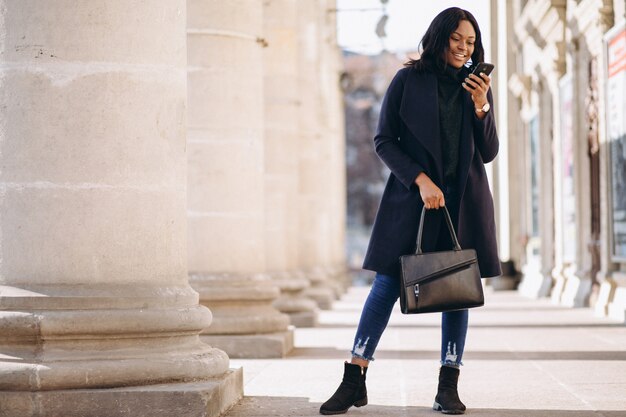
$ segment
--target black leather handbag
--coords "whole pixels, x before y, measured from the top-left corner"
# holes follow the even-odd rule
[[[426,211],[423,207],[420,220],[415,254],[400,256],[401,270],[401,282],[400,301],[402,314],[412,314],[460,310],[484,305],[484,296],[477,259],[476,251],[472,249],[461,249],[447,208],[443,206],[446,223],[451,235],[454,246],[454,250],[423,253],[421,248],[423,228]]]

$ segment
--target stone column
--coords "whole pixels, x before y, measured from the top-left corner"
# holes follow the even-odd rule
[[[498,156],[492,163],[492,179],[491,188],[493,196],[498,236],[498,249],[503,271],[503,275],[495,279],[487,279],[485,283],[489,285],[495,290],[507,290],[514,289],[518,283],[510,272],[513,268],[513,262],[510,257],[509,199],[509,169],[508,160],[509,156],[508,145],[509,141],[508,128],[508,97],[506,83],[508,79],[507,50],[505,46],[508,40],[506,30],[512,26],[507,24],[508,17],[506,4],[505,0],[490,0],[491,16],[490,22],[491,30],[489,35],[491,40],[491,62],[494,62],[498,70],[491,75],[492,80],[491,89],[498,102],[496,116],[500,142]]]
[[[598,141],[604,135],[605,129],[599,129],[599,117],[603,110],[604,100],[599,97],[603,90],[599,91],[598,85],[603,45],[603,35],[607,28],[602,17],[610,10],[597,4],[585,2],[567,7],[567,20],[568,70],[573,76],[572,87],[574,95],[578,100],[571,100],[574,107],[573,114],[579,116],[572,119],[575,140],[573,150],[574,163],[573,182],[575,197],[574,203],[575,223],[570,226],[570,241],[566,242],[567,238],[563,238],[564,245],[570,244],[570,252],[575,252],[575,258],[567,272],[563,274],[566,281],[559,301],[566,306],[580,307],[593,303],[598,294],[593,295],[592,291],[599,260],[599,223],[594,220],[600,217],[593,206],[595,202],[594,193],[599,192],[597,158],[600,149]],[[576,235],[574,240],[571,235]]]
[[[0,1],[0,147],[0,259],[0,414],[10,416],[152,416],[157,414],[178,415],[184,410],[195,415],[219,415],[242,395],[241,371],[228,371],[228,356],[200,342],[198,333],[211,323],[211,312],[198,304],[198,294],[188,285],[186,264],[185,181],[186,50],[185,45],[185,1],[157,0],[129,6],[124,2],[50,0],[44,7],[37,1]]]
[[[526,254],[526,262],[522,269],[524,276],[519,288],[522,294],[535,297],[549,296],[554,277],[562,272],[555,268],[554,254],[555,250],[554,231],[553,161],[552,148],[553,134],[559,127],[555,109],[558,109],[558,79],[563,75],[565,67],[564,54],[564,42],[565,4],[542,0],[527,4],[515,22],[515,32],[520,48],[523,67],[518,69],[518,74],[509,80],[509,85],[522,94],[522,117],[527,123],[527,137],[530,143],[527,152],[535,155],[535,161],[529,158],[525,169],[528,176],[530,188],[526,189],[529,204],[526,215],[529,220],[527,231]],[[523,79],[530,76],[531,87],[529,97],[524,98],[526,86]],[[531,207],[534,201],[535,207]]]
[[[322,69],[320,65],[321,48],[320,41],[320,16],[324,11],[317,1],[298,2],[298,53],[298,82],[300,102],[300,109],[298,113],[299,147],[299,182],[298,186],[299,206],[299,226],[300,238],[298,243],[299,264],[312,285],[306,292],[309,297],[315,300],[321,309],[330,309],[336,296],[326,268],[329,264],[328,255],[329,251],[330,217],[327,193],[329,176],[327,164],[327,138],[323,126],[323,102],[320,94]]]
[[[598,315],[606,316],[626,323],[626,262],[616,262],[612,255],[612,243],[611,208],[612,194],[611,179],[613,166],[611,162],[610,139],[606,133],[606,129],[608,121],[608,114],[602,107],[606,101],[605,95],[607,79],[601,76],[598,84],[600,109],[599,125],[600,139],[600,199],[602,203],[600,207],[601,214],[600,251],[600,270],[597,275],[598,280],[601,284],[595,308]],[[626,4],[621,0],[613,0],[613,27],[624,27],[626,16]],[[601,68],[607,68],[609,64],[606,60],[606,55],[601,53],[599,61]]]
[[[330,220],[329,253],[330,263],[329,272],[341,296],[351,284],[351,277],[347,269],[346,248],[347,184],[346,186],[345,113],[343,95],[340,85],[340,78],[343,71],[343,62],[337,40],[336,0],[327,0],[324,12],[325,20],[325,34],[324,45],[326,69],[324,71],[327,75],[326,82],[328,90],[327,122],[328,136],[330,151],[329,157],[330,173],[329,186]]]
[[[538,180],[539,184],[539,230],[540,246],[539,250],[540,258],[540,275],[547,282],[553,284],[557,274],[563,273],[555,263],[555,233],[554,160],[553,150],[555,138],[553,133],[558,127],[554,109],[558,96],[555,85],[557,76],[553,71],[549,70],[536,75],[539,82],[535,86],[538,97],[539,141],[539,159],[540,165],[539,170],[540,176]],[[550,290],[546,295],[552,294]]]
[[[209,306],[214,314],[213,325],[203,332],[202,340],[226,351],[230,357],[282,357],[293,347],[293,332],[288,329],[289,317],[279,312],[271,305],[279,295],[279,289],[266,274],[265,237],[263,61],[262,50],[266,43],[261,37],[263,4],[261,0],[224,1],[220,0],[188,0],[188,62],[189,130],[188,134],[189,172],[188,178],[189,268],[191,285],[199,291],[202,304]]]
[[[592,2],[578,2],[567,7],[567,20],[568,69],[574,76],[574,96],[578,106],[574,125],[577,141],[574,151],[574,159],[575,221],[575,230],[576,238],[563,238],[564,244],[570,243],[570,252],[575,251],[575,261],[565,270],[555,288],[563,291],[553,292],[562,305],[578,307],[592,304],[605,296],[605,292],[598,293],[597,276],[601,261],[600,243],[602,239],[600,210],[606,201],[600,198],[600,163],[602,152],[602,142],[606,142],[605,137],[607,129],[604,125],[605,106],[603,69],[607,65],[603,61],[604,35],[613,23],[613,11],[610,6]]]
[[[317,305],[314,301],[304,296],[304,290],[309,287],[310,283],[298,268],[298,241],[299,237],[298,216],[298,112],[299,105],[298,88],[298,75],[297,0],[269,0],[264,3],[263,28],[264,38],[267,42],[267,47],[263,49],[265,129],[264,146],[265,231],[265,246],[266,268],[275,284],[280,287],[281,295],[273,304],[282,312],[289,315],[292,324],[302,327],[310,327],[316,325],[318,312]]]

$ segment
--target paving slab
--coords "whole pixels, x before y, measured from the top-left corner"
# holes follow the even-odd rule
[[[494,292],[486,288],[486,307],[470,310],[470,323],[459,387],[461,397],[468,407],[467,415],[507,417],[626,417],[626,325],[595,316],[591,308],[572,309],[554,305],[547,299],[534,300],[522,297],[515,291]],[[294,335],[295,349],[283,359],[261,359],[231,360],[231,366],[242,366],[244,371],[244,399],[228,412],[228,417],[279,416],[318,416],[318,408],[336,389],[341,379],[344,361],[348,358],[362,306],[369,291],[369,287],[352,287],[330,310],[320,312],[319,325],[314,328],[297,328]],[[367,377],[369,404],[361,408],[351,408],[346,416],[436,416],[441,414],[431,409],[437,385],[441,314],[402,316],[397,305],[382,338]]]

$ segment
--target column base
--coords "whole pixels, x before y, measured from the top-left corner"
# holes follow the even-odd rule
[[[523,268],[523,277],[518,289],[519,293],[523,296],[534,298],[546,297],[550,295],[553,279],[549,276],[545,275],[537,268],[532,268],[528,266]]]
[[[306,271],[306,275],[312,286],[304,290],[304,295],[316,302],[319,308],[325,310],[330,310],[334,301],[338,298],[336,291],[333,287],[333,283],[329,279],[327,273],[323,267],[316,267]]]
[[[626,273],[619,271],[610,272],[602,271],[598,273],[598,279],[601,283],[600,289],[595,306],[595,316],[606,317],[626,324]]]
[[[300,328],[313,327],[317,326],[318,322],[318,316],[317,311],[309,311],[305,312],[300,312],[286,313],[290,317],[290,321],[292,325]]]
[[[346,266],[328,266],[324,269],[329,279],[329,285],[333,290],[335,294],[335,299],[340,299],[347,291],[349,287],[346,283]]]
[[[560,273],[557,273],[554,277],[554,284],[551,290],[550,297],[553,304],[559,305],[562,303],[562,299],[567,283],[568,279]]]
[[[604,317],[608,316],[608,307],[610,302],[613,297],[616,286],[615,282],[611,279],[610,274],[603,272],[598,273],[598,280],[601,282],[600,287],[594,308],[594,315],[597,317]]]
[[[0,286],[0,304],[5,310],[0,311],[0,391],[30,392],[114,388],[132,386],[151,386],[157,384],[203,380],[223,375],[228,369],[228,358],[225,353],[200,342],[198,334],[211,323],[211,311],[197,304],[198,294],[187,285],[175,286],[116,284],[84,284],[79,285],[45,284],[14,286]]]
[[[294,348],[294,332],[291,326],[286,332],[280,332],[259,334],[237,335],[210,335],[202,334],[200,337],[201,341],[227,353],[230,358],[260,359],[271,358],[283,358]]]
[[[167,416],[206,417],[218,417],[238,402],[243,397],[243,368],[229,369],[223,376],[195,382],[164,384],[106,389],[86,389],[39,391],[34,392],[16,391],[0,391],[0,416],[39,417],[103,417],[144,417]]]
[[[588,301],[591,291],[592,284],[590,279],[586,278],[581,278],[578,274],[567,278],[560,301],[560,304],[567,307],[574,307],[576,308],[588,306]]]
[[[297,327],[313,327],[317,324],[318,312],[318,306],[316,302],[308,298],[303,297],[299,298],[286,294],[277,299],[274,305],[280,312],[289,316],[290,324]]]
[[[608,307],[608,316],[610,319],[618,321],[622,323],[626,323],[626,288],[619,288],[615,290],[617,296],[620,292],[621,298],[619,302],[611,302]]]
[[[298,327],[314,327],[317,323],[318,311],[318,307],[316,302],[306,297],[304,291],[310,287],[310,283],[305,277],[303,273],[298,271],[292,271],[290,272],[276,273],[272,274],[274,283],[280,288],[281,294],[279,298],[275,300],[273,304],[280,312],[289,316],[291,325]]]
[[[305,290],[304,292],[307,297],[316,302],[319,308],[323,310],[328,310],[332,309],[332,305],[336,298],[335,292],[332,288],[324,287],[313,287]]]
[[[489,285],[495,291],[510,291],[516,289],[518,285],[518,279],[513,276],[501,276],[494,278],[488,278],[484,280],[486,285]]]

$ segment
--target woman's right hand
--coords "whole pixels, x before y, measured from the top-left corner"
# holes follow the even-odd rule
[[[415,180],[416,185],[418,186],[420,194],[426,208],[429,209],[438,209],[441,207],[445,206],[445,201],[443,193],[439,187],[422,171]]]

